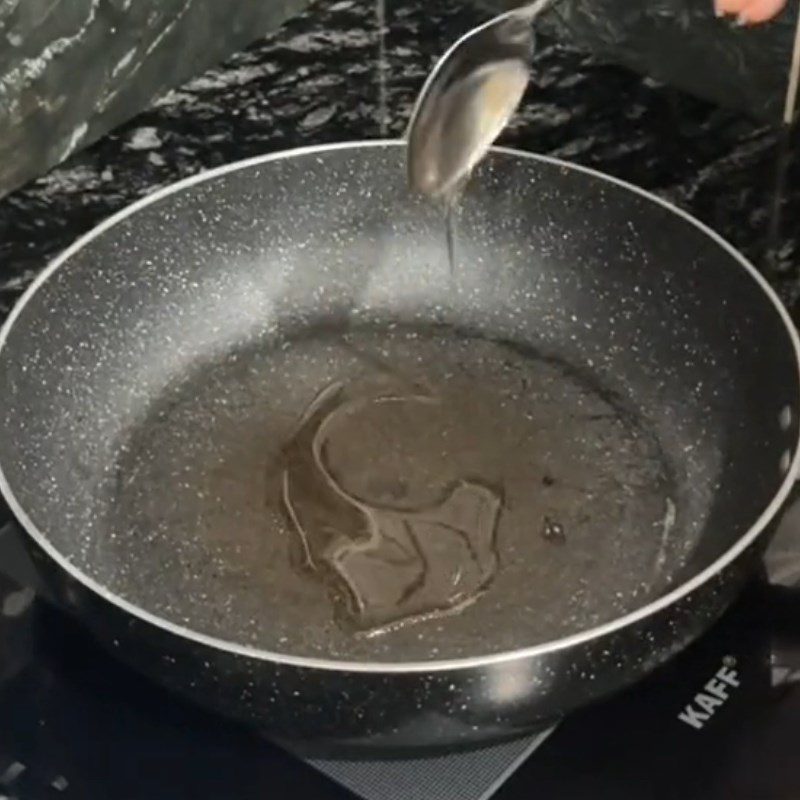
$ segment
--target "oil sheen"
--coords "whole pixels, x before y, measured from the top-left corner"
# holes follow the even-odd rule
[[[108,524],[116,535],[102,539],[93,558],[128,599],[203,633],[297,655],[386,660],[445,658],[503,651],[572,634],[641,606],[665,589],[693,545],[668,459],[633,405],[566,363],[519,346],[451,328],[384,326],[358,329],[306,328],[298,336],[251,345],[198,368],[167,390],[129,437],[118,466]]]

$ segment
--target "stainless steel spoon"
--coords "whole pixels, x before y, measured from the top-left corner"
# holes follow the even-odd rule
[[[529,63],[534,41],[532,20],[554,0],[537,0],[527,6],[505,13],[474,29],[458,40],[441,58],[429,76],[417,100],[406,135],[409,184],[413,190],[434,198],[453,199],[509,120],[520,103],[529,79]]]

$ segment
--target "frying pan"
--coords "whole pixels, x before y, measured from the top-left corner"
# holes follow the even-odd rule
[[[305,149],[225,166],[157,192],[97,227],[49,266],[19,302],[0,334],[0,486],[58,600],[120,658],[180,694],[294,743],[391,748],[467,745],[528,730],[641,678],[701,634],[735,597],[762,551],[798,470],[798,336],[775,294],[747,261],[711,230],[650,194],[596,172],[542,157],[497,148],[478,170],[459,210],[457,264],[451,271],[440,210],[407,193],[402,143],[373,142]]]

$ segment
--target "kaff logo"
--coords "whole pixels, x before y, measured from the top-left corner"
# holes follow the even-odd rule
[[[696,730],[701,730],[717,711],[724,704],[731,694],[731,690],[740,686],[738,674],[735,668],[735,658],[728,656],[723,659],[723,666],[715,673],[714,677],[705,684],[702,691],[696,694],[692,702],[686,705],[682,712],[678,714],[678,719]]]

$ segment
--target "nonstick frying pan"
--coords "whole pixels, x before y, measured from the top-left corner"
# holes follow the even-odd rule
[[[458,213],[457,268],[450,270],[441,210],[407,192],[402,143],[374,142],[298,150],[223,167],[159,191],[96,228],[48,267],[15,308],[0,337],[0,485],[58,599],[124,661],[184,695],[291,742],[398,747],[468,744],[522,732],[639,679],[704,632],[743,586],[795,478],[798,440],[798,336],[775,294],[744,258],[701,223],[643,191],[592,171],[536,156],[497,148],[477,171]]]

